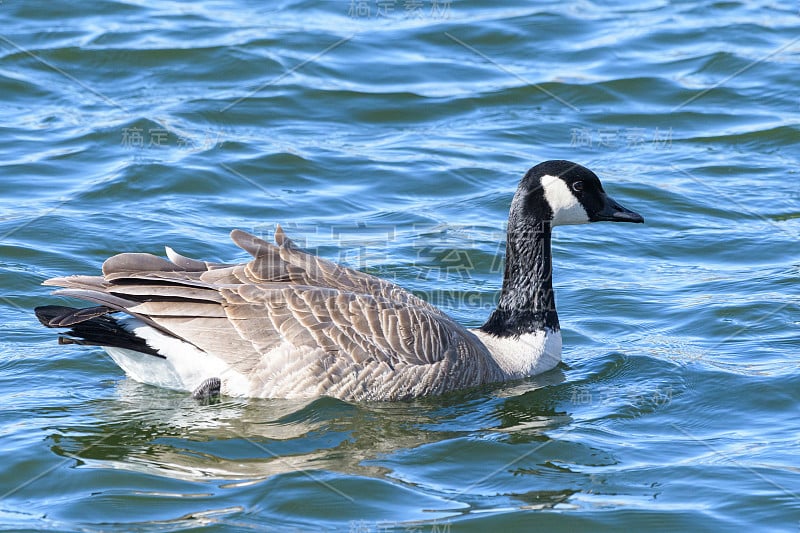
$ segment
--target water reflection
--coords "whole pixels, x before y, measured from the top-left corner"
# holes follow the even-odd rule
[[[270,488],[270,499],[259,504],[290,512],[297,493],[314,494],[314,499],[325,499],[328,513],[357,498],[360,504],[402,500],[394,514],[424,517],[433,510],[439,519],[469,513],[592,505],[594,495],[608,492],[602,473],[620,463],[612,443],[619,438],[592,422],[602,417],[638,418],[652,407],[618,387],[620,378],[634,373],[656,390],[664,384],[649,377],[664,375],[662,362],[613,354],[599,358],[579,371],[571,370],[569,382],[561,369],[528,380],[409,402],[354,404],[328,398],[301,401],[223,399],[215,404],[203,405],[185,395],[124,380],[115,384],[112,396],[79,406],[80,416],[67,417],[77,423],[61,428],[49,438],[54,453],[77,460],[79,466],[157,477],[157,485],[168,479],[192,484],[178,489],[177,497],[194,497],[198,493],[262,492]],[[616,487],[615,494],[630,490],[642,497],[640,489]],[[352,510],[341,514],[352,519],[361,511]],[[280,498],[272,490],[283,490]]]
[[[53,451],[59,455],[76,458],[83,465],[127,470],[187,480],[219,480],[230,486],[256,483],[282,473],[326,471],[374,477],[384,477],[391,470],[375,459],[438,442],[476,434],[503,432],[542,438],[544,430],[568,423],[569,416],[548,404],[546,390],[564,381],[563,371],[557,370],[540,377],[494,389],[481,389],[411,402],[352,404],[329,398],[299,401],[224,399],[216,404],[201,405],[187,395],[143,385],[130,380],[119,381],[114,398],[95,401],[93,416],[97,419],[91,426],[66,427],[50,437]]]

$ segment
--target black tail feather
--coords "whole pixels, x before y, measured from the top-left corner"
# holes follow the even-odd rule
[[[101,306],[86,308],[78,308],[48,305],[35,308],[35,313],[40,322],[47,327],[55,328],[60,327],[72,327],[59,338],[59,344],[74,344],[95,346],[123,348],[163,358],[166,358],[148,345],[146,341],[123,328],[110,313],[115,311],[107,307]]]

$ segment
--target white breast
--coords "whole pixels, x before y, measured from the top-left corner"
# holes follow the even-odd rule
[[[545,372],[556,367],[561,360],[562,341],[560,331],[547,330],[524,334],[517,337],[498,337],[479,330],[471,330],[488,349],[492,356],[506,375],[506,379],[517,379]]]

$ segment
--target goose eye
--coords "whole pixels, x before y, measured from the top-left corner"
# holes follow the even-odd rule
[[[583,181],[577,181],[572,184],[572,190],[579,193],[583,191],[583,185],[584,187]]]

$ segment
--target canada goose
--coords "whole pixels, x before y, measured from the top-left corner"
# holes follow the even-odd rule
[[[524,175],[510,205],[504,279],[497,306],[481,328],[465,329],[434,306],[394,284],[304,252],[294,246],[279,226],[274,234],[277,246],[237,229],[230,234],[233,241],[254,257],[250,262],[232,265],[210,263],[185,257],[166,247],[167,260],[144,253],[121,253],[103,262],[102,276],[77,275],[46,280],[43,284],[64,287],[53,294],[80,298],[98,305],[87,308],[41,306],[35,312],[44,326],[72,328],[59,338],[59,343],[103,346],[114,361],[134,380],[162,387],[193,392],[198,399],[219,394],[250,397],[295,398],[326,395],[349,400],[399,400],[535,375],[554,368],[560,361],[562,344],[552,285],[551,226],[604,221],[642,223],[644,218],[609,198],[595,173],[572,162],[562,160],[539,163]]]

